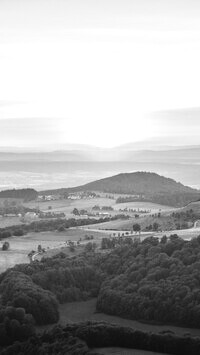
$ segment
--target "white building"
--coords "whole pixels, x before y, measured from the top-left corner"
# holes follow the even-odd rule
[[[34,212],[27,212],[24,216],[24,221],[33,221],[38,219],[38,215]]]

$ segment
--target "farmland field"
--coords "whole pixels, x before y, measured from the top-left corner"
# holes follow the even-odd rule
[[[67,216],[72,214],[71,213],[74,208],[81,209],[86,209],[91,212],[93,206],[98,205],[105,206],[103,205],[109,206],[113,206],[111,205],[115,204],[115,200],[104,197],[99,197],[101,198],[87,199],[73,200],[67,199],[51,201],[47,201],[41,202],[33,201],[23,204],[27,207],[32,208],[38,208],[38,206],[41,211],[47,211],[50,205],[51,207],[51,211],[54,212],[64,212]]]
[[[4,271],[8,268],[13,266],[19,263],[29,263],[28,253],[33,250],[37,251],[38,244],[41,244],[42,247],[46,249],[52,249],[60,251],[62,247],[66,247],[66,240],[76,241],[85,236],[86,234],[95,236],[94,237],[93,241],[100,242],[101,238],[105,235],[103,232],[96,232],[88,233],[84,230],[78,228],[70,229],[63,232],[51,232],[29,233],[23,236],[18,237],[14,236],[6,239],[1,240],[0,245],[0,273]],[[10,243],[10,250],[6,251],[1,251],[1,246],[5,240]],[[43,253],[42,256],[46,256]]]
[[[130,231],[133,224],[134,223],[140,223],[140,220],[130,219],[128,221],[118,220],[116,221],[106,222],[95,225],[86,226],[82,227],[84,230],[89,232],[90,229],[92,233],[93,233],[98,230],[103,232],[105,229],[105,232],[109,234],[114,232],[116,233],[121,232]],[[200,235],[200,227],[196,228],[192,228],[179,230],[175,229],[174,230],[172,229],[168,231],[156,232],[141,232],[140,236],[140,240],[142,240],[147,237],[152,236],[160,238],[164,235],[168,237],[173,234],[177,234],[180,237],[185,240],[190,240]]]
[[[23,223],[20,221],[20,217],[16,217],[18,216],[14,217],[0,217],[0,228],[3,228],[15,225],[20,225]]]
[[[125,208],[129,209],[144,210],[150,210],[152,214],[161,211],[170,211],[175,210],[174,208],[167,206],[152,203],[148,202],[134,202],[120,203],[116,204],[115,199],[108,198],[105,196],[100,197],[92,199],[87,199],[73,200],[67,199],[51,201],[37,202],[39,201],[31,201],[27,203],[24,203],[24,206],[31,208],[38,208],[42,211],[48,211],[51,205],[51,212],[64,212],[68,218],[72,216],[71,212],[72,212],[74,208],[81,209],[85,209],[89,212],[92,212],[92,208],[96,205],[103,206],[111,206],[114,210],[114,212],[110,212],[108,213],[115,214],[121,210],[119,209],[125,209]]]
[[[126,231],[127,230],[131,230],[134,223],[139,223],[138,218],[137,221],[134,217],[127,220],[121,219],[114,220],[112,221],[104,222],[96,224],[93,224],[82,227],[83,228],[86,230],[90,230],[88,229],[94,230],[92,229],[101,230],[106,230],[106,229],[115,231],[122,230]]]

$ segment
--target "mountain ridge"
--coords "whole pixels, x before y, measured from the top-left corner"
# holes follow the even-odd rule
[[[93,181],[89,183],[72,188],[66,188],[43,191],[39,193],[55,194],[56,193],[64,194],[82,191],[93,191],[111,194],[128,195],[139,195],[137,200],[149,201],[165,205],[176,206],[183,206],[189,202],[196,201],[200,198],[200,191],[184,185],[170,178],[167,178],[158,174],[150,172],[138,171],[139,172],[127,173],[122,173],[109,177]],[[134,196],[134,202],[136,200]]]
[[[170,178],[152,172],[138,171],[139,172],[125,173],[121,173],[113,176],[100,179],[95,181],[75,188],[76,189],[81,187],[86,189],[90,189],[98,191],[107,192],[119,193],[119,189],[124,191],[120,193],[136,193],[153,192],[162,193],[169,192],[167,193],[182,192],[188,193],[191,192],[197,192],[198,190],[192,188],[184,185]],[[171,187],[173,191],[169,191]],[[107,184],[107,187],[104,185]]]
[[[66,196],[70,193],[77,193],[83,191],[90,191],[102,193],[122,195],[122,199],[127,198],[129,203],[132,198],[135,201],[148,201],[165,205],[174,206],[185,206],[186,204],[200,200],[200,190],[195,189],[185,185],[172,179],[158,174],[154,172],[138,171],[137,172],[127,173],[122,173],[101,179],[92,181],[93,182],[78,186],[69,188],[49,189],[50,190],[37,191],[32,189],[31,196],[46,195],[54,194],[57,195]],[[27,199],[26,195],[30,193],[30,189],[14,190],[0,191],[0,197],[14,197],[23,196]]]

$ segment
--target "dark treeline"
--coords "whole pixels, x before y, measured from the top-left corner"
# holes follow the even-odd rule
[[[93,297],[97,297],[102,283],[105,278],[106,274],[96,267],[96,257],[94,252],[69,258],[63,252],[51,258],[46,258],[39,262],[34,262],[30,264],[25,264],[17,265],[13,268],[8,270],[0,275],[0,285],[1,301],[4,306],[9,305],[16,307],[23,307],[27,312],[32,314],[37,324],[45,324],[57,322],[59,317],[58,308],[58,303],[86,300]]]
[[[97,218],[86,218],[88,219],[83,218],[75,219],[76,218],[66,219],[60,219],[62,218],[54,219],[48,219],[36,221],[34,221],[28,224],[24,224],[11,226],[3,228],[0,228],[0,240],[12,236],[20,236],[30,232],[56,231],[56,230],[60,231],[62,228],[62,231],[71,227],[77,227],[86,225],[102,223],[102,222],[106,222],[119,219],[126,219],[129,217],[122,215],[124,214],[120,214],[110,217],[106,217],[95,219]]]
[[[39,193],[35,190],[31,188],[27,188],[25,189],[16,189],[0,191],[0,198],[8,198],[21,199],[25,201],[25,202],[29,201],[34,200],[37,198],[38,194]]]
[[[121,238],[119,243],[111,243],[106,245],[111,249],[104,254],[93,251],[69,258],[62,253],[50,258],[44,259],[40,262],[18,265],[0,275],[0,282],[2,286],[3,299],[11,300],[18,307],[24,307],[26,311],[32,313],[37,322],[42,322],[35,315],[31,309],[25,307],[25,303],[15,303],[15,289],[12,284],[12,275],[13,271],[18,273],[15,278],[19,277],[18,288],[18,293],[24,293],[23,283],[30,285],[30,289],[37,286],[36,293],[39,292],[41,298],[44,290],[44,298],[46,299],[45,292],[49,291],[51,295],[55,295],[60,303],[71,301],[84,300],[98,295],[97,310],[106,313],[136,319],[154,322],[175,324],[185,326],[200,327],[200,236],[190,241],[185,241],[173,234],[168,241],[165,236],[160,241],[155,237],[147,238],[142,242],[134,241],[130,238]],[[51,301],[48,305],[51,309]]]
[[[163,237],[160,241],[156,238],[147,238],[142,242],[134,241],[129,237],[119,239],[117,243],[107,244],[108,251],[104,254],[95,251],[87,252],[69,258],[63,253],[29,264],[17,265],[0,275],[1,306],[0,311],[0,336],[5,337],[6,341],[0,345],[7,345],[12,344],[14,340],[22,340],[34,333],[33,320],[38,324],[56,323],[59,319],[58,302],[85,300],[91,297],[97,297],[97,310],[106,313],[134,319],[160,323],[171,323],[184,326],[200,327],[200,236],[190,241],[185,241],[173,234],[169,239]],[[79,326],[68,326],[58,334],[56,331],[50,335],[46,334],[40,338],[34,336],[24,343],[18,343],[3,351],[5,355],[23,353],[35,354],[54,353],[59,350],[61,354],[70,353],[70,346],[86,351],[88,347],[100,347],[113,346],[133,348],[148,350],[171,354],[197,354],[200,350],[200,339],[186,336],[181,338],[171,334],[151,334],[115,326],[110,326],[103,324],[87,324]],[[29,324],[26,333],[24,324]],[[25,335],[22,339],[23,329]],[[25,348],[27,352],[23,352]]]
[[[162,194],[164,193],[149,194],[148,199],[149,201],[160,204],[165,205],[176,207],[179,207],[184,206],[190,203],[191,202],[197,201],[199,198],[199,192],[195,194],[196,193],[191,193],[185,192],[187,193],[180,192],[182,193],[174,193]]]
[[[55,355],[59,354],[62,355],[84,355],[95,354],[89,349],[93,348],[116,347],[134,349],[138,349],[176,355],[196,355],[200,353],[200,338],[194,338],[186,336],[181,337],[170,333],[159,333],[155,334],[110,324],[103,322],[86,322],[86,323],[66,325],[65,327],[56,327],[49,331],[42,334],[33,336],[24,342],[18,342],[1,351],[1,355],[15,355],[19,354],[40,355],[48,354]]]
[[[35,332],[34,324],[34,320],[31,314],[26,313],[24,308],[19,307],[19,308],[14,307],[10,306],[5,307],[1,306],[0,309],[0,346],[4,346],[12,344],[13,342],[18,340],[22,341],[28,338],[34,334]]]
[[[172,212],[171,216],[177,221],[182,220],[186,222],[193,222],[200,218],[200,216],[199,212],[197,212],[192,209],[189,209],[185,211],[181,211],[181,210],[178,212]]]
[[[169,192],[168,194],[164,193],[149,193],[139,197],[129,196],[121,196],[117,198],[116,203],[126,203],[130,202],[143,201],[157,203],[162,205],[166,205],[176,207],[184,206],[191,202],[197,201],[199,198],[199,194],[180,192],[182,193],[171,193]]]
[[[107,313],[135,319],[191,326],[199,328],[200,324],[200,237],[187,242],[173,234],[167,242],[167,237],[163,237],[160,242],[157,238],[148,238],[141,242],[136,242],[131,245],[115,248],[109,255],[105,256],[101,267],[110,277],[102,284],[98,298],[97,305],[97,310]]]
[[[30,277],[21,272],[11,271],[6,274],[1,283],[0,287],[1,297],[1,301],[3,306],[12,306],[16,308],[20,307],[24,308],[26,312],[32,315],[37,323],[38,324],[46,324],[53,323],[57,322],[59,318],[58,307],[58,303],[54,295],[49,291],[42,288],[34,283]]]
[[[41,261],[18,265],[0,275],[0,291],[1,295],[0,318],[0,335],[6,335],[7,344],[11,344],[17,339],[21,340],[21,332],[24,328],[25,319],[34,318],[35,324],[45,324],[57,322],[59,318],[58,303],[73,301],[85,300],[91,297],[97,297],[97,311],[143,321],[166,324],[173,324],[200,328],[200,236],[190,241],[185,241],[173,234],[169,239],[163,237],[160,241],[156,238],[147,238],[143,241],[133,241],[130,237],[118,238],[116,243],[107,244],[107,251],[103,253],[92,251],[69,257],[62,253],[50,258],[45,258]],[[91,324],[77,329],[69,326],[63,331],[70,332],[72,338],[78,338],[87,343],[83,346],[94,347],[117,346],[149,350],[171,354],[199,354],[200,338],[193,339],[189,337],[180,338],[171,334],[149,334],[142,332],[130,330],[125,331],[120,327],[112,327],[99,325],[91,326]],[[45,354],[45,349],[52,354],[59,349],[60,354],[65,354],[63,349],[68,349],[67,340],[61,336],[61,341],[57,337],[57,333],[53,334],[51,342],[37,337],[31,338],[26,343],[15,345],[6,350],[5,354],[14,354],[23,353],[23,349],[29,349],[28,353]],[[83,344],[74,340],[70,340],[70,344]],[[33,326],[30,321],[30,331],[34,332]],[[27,337],[32,333],[24,333]],[[21,324],[19,319],[14,317],[21,317]],[[14,339],[14,331],[17,335]],[[46,340],[50,337],[46,334]]]
[[[105,278],[102,271],[93,266],[95,258],[86,254],[69,258],[65,256],[67,254],[61,253],[51,258],[45,258],[40,262],[36,262],[29,264],[16,265],[12,270],[31,279],[33,283],[38,285],[40,288],[51,291],[57,298],[60,303],[75,301],[86,300],[89,298],[97,296],[102,282]],[[5,273],[0,275],[0,281],[3,286],[4,284],[4,280],[8,278],[10,274],[10,270],[7,270]],[[6,295],[7,298],[10,295]],[[6,289],[4,291],[6,294]]]

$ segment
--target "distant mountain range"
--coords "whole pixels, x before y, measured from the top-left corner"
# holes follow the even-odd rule
[[[158,173],[160,175],[169,176],[177,181],[181,181],[186,185],[200,188],[200,145],[192,146],[168,145],[166,140],[162,140],[154,140],[141,142],[129,143],[125,145],[113,148],[101,148],[84,145],[71,144],[61,145],[58,150],[52,150],[53,146],[49,147],[40,151],[40,147],[35,150],[20,148],[15,149],[10,147],[0,148],[0,189],[9,189],[13,187],[20,188],[28,187],[40,190],[76,186],[104,177],[108,177],[123,172],[149,171]]]
[[[191,163],[200,164],[200,146],[190,147],[160,147],[160,149],[136,149],[130,145],[108,149],[104,149],[93,147],[87,147],[83,148],[70,146],[70,149],[64,150],[44,152],[6,152],[0,151],[0,161],[7,162],[16,161],[25,162],[30,161],[37,162],[35,161],[42,162],[77,162],[79,161],[96,162],[100,161],[105,162],[109,161],[114,162],[149,162],[156,163],[160,162],[171,163],[173,162],[178,164],[186,163],[184,164]]]

